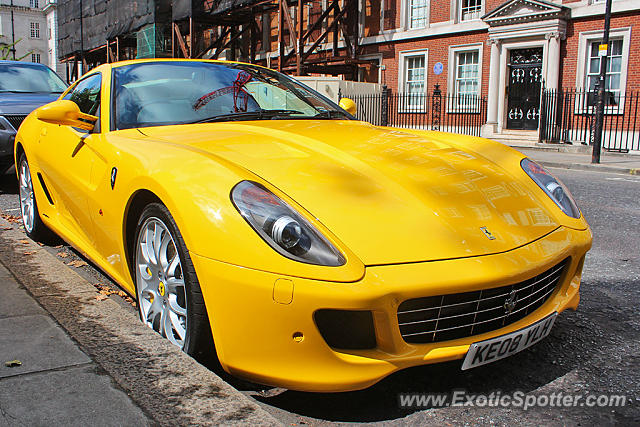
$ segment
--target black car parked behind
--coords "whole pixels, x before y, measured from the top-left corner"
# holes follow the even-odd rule
[[[13,164],[13,152],[15,135],[20,125],[27,115],[40,106],[56,100],[67,87],[57,74],[43,64],[14,61],[0,61],[0,176]]]

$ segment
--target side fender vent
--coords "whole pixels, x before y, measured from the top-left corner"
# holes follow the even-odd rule
[[[52,198],[48,189],[41,174],[39,173],[37,173],[38,179],[44,192],[46,197],[47,197],[48,202],[52,205],[54,205]]]

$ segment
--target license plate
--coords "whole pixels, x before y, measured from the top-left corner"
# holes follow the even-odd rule
[[[463,363],[461,369],[465,370],[486,364],[505,358],[521,351],[537,343],[547,336],[550,332],[557,316],[557,312],[554,313],[539,321],[531,325],[517,331],[494,338],[471,344]]]

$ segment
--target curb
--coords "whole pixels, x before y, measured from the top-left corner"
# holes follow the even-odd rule
[[[640,175],[640,169],[631,168],[615,167],[604,165],[597,165],[577,163],[570,163],[552,162],[548,161],[538,160],[533,157],[536,161],[544,166],[556,168],[571,169],[589,171],[605,172],[621,174],[632,175]]]
[[[132,400],[158,425],[281,425],[281,423],[254,402],[146,326],[138,318],[136,310],[130,310],[112,298],[103,299],[94,286],[36,243],[26,238],[25,234],[0,217],[0,261],[29,292],[34,299],[54,318],[89,357],[104,370],[121,389],[125,390]]]

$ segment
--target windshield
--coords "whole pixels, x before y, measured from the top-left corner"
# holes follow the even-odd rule
[[[115,129],[151,126],[219,121],[281,119],[350,119],[349,115],[328,99],[284,75],[271,70],[245,64],[197,62],[148,62],[114,68],[115,90]]]
[[[52,70],[45,66],[15,63],[0,64],[0,92],[37,93],[63,93],[67,86]]]

